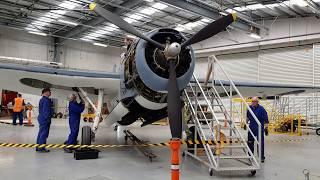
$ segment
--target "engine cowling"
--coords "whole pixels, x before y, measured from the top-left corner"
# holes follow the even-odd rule
[[[125,125],[130,124],[140,117],[146,119],[148,118],[154,120],[160,119],[167,116],[166,108],[167,106],[167,86],[169,77],[168,64],[163,51],[155,47],[141,38],[133,43],[127,53],[124,63],[124,74],[122,75],[121,86],[121,103],[130,111],[127,115],[123,117],[121,122]],[[179,90],[182,90],[186,87],[190,80],[194,71],[195,63],[194,53],[192,47],[187,47],[182,49],[176,60],[176,72]],[[169,43],[176,42],[180,44],[187,39],[179,32],[173,29],[164,28],[162,29],[157,29],[148,33],[147,36],[156,41],[164,45],[168,41]]]

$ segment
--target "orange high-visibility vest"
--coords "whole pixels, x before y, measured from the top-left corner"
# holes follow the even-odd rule
[[[21,112],[23,109],[23,98],[18,98],[20,97],[14,99],[14,103],[13,112]]]

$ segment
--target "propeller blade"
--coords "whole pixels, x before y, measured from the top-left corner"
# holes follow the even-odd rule
[[[183,48],[192,44],[194,44],[209,38],[217,34],[225,29],[233,22],[235,21],[237,16],[236,15],[235,13],[232,13],[228,15],[220,18],[217,20],[211,23],[205,27],[195,34],[189,39],[182,44],[182,48]]]
[[[113,24],[117,26],[123,30],[134,35],[143,39],[151,43],[162,50],[166,49],[165,48],[165,46],[154,40],[146,36],[135,29],[132,25],[125,21],[119,16],[101,7],[94,3],[92,3],[89,5],[89,9],[96,12],[98,14]]]
[[[180,90],[179,92],[177,81],[175,69],[175,65],[173,60],[169,60],[169,74],[168,93],[167,99],[168,107],[168,113],[169,121],[172,137],[173,138],[181,138],[182,134],[182,114],[181,107]]]

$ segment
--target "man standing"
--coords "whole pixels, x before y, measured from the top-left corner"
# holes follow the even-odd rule
[[[15,98],[12,104],[13,104],[13,125],[17,125],[16,122],[17,116],[19,119],[19,125],[22,125],[23,123],[23,113],[25,102],[24,104],[24,99],[23,99],[21,94],[17,94],[17,98]]]
[[[81,97],[80,95],[79,97],[81,102],[79,103],[77,102],[77,98],[75,94],[71,94],[69,97],[69,121],[70,133],[67,140],[66,145],[76,145],[77,143],[77,139],[79,130],[81,114],[84,110],[85,106],[85,103]],[[64,148],[64,151],[68,153],[72,153],[72,149],[68,148]]]
[[[53,105],[51,100],[49,97],[51,96],[51,92],[49,88],[46,88],[42,90],[42,97],[39,102],[39,113],[38,118],[39,128],[39,132],[37,138],[37,144],[46,144],[46,141],[48,137],[51,123],[51,119],[53,112],[52,107]],[[36,151],[39,152],[48,152],[50,151],[44,148],[36,148]]]
[[[259,101],[258,97],[253,97],[252,99],[252,103],[250,107],[253,112],[261,124],[261,143],[260,141],[261,147],[261,156],[259,155],[261,159],[261,163],[265,161],[264,150],[264,134],[268,135],[268,115],[265,109],[260,105],[259,106]],[[248,109],[247,114],[247,122],[250,123],[249,126],[254,136],[258,139],[259,139],[259,127],[257,123],[254,119]],[[248,145],[251,151],[254,153],[254,138],[250,132],[249,130],[248,133]]]

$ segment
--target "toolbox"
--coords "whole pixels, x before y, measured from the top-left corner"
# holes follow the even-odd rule
[[[92,159],[97,159],[99,155],[99,153],[100,151],[96,149],[86,148],[81,148],[83,149],[78,149],[74,150],[74,158],[77,160]]]

